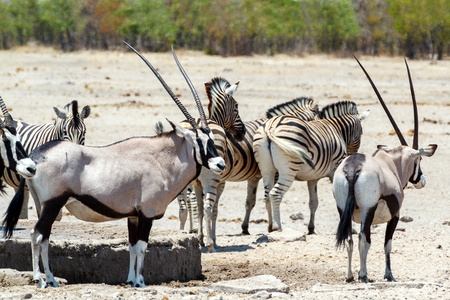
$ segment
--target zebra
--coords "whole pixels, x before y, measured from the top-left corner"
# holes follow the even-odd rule
[[[14,121],[14,125],[21,137],[24,148],[27,153],[31,153],[32,150],[50,141],[57,140],[62,140],[71,141],[77,144],[84,145],[85,139],[86,127],[84,121],[90,114],[90,106],[84,106],[80,114],[78,111],[78,104],[77,100],[73,100],[62,109],[53,106],[57,118],[53,124],[47,124],[35,125],[20,121]],[[20,176],[15,172],[9,169],[3,169],[2,179],[17,192],[20,181]],[[28,204],[29,196],[28,189],[26,186],[24,204],[20,215],[20,219],[28,219]]]
[[[197,202],[198,210],[198,235],[200,240],[203,241],[203,211],[205,212],[206,220],[206,242],[204,243],[210,252],[215,251],[216,243],[216,236],[215,231],[218,212],[218,202],[225,185],[225,181],[229,181],[238,182],[247,181],[246,217],[244,221],[248,230],[248,222],[251,210],[255,204],[257,186],[261,177],[259,169],[253,154],[252,146],[253,142],[253,137],[258,127],[262,125],[266,119],[259,119],[244,123],[246,131],[243,141],[239,141],[232,136],[227,130],[225,134],[215,138],[216,142],[224,140],[226,145],[225,156],[226,166],[225,171],[218,175],[211,174],[211,172],[206,172],[200,175],[197,179],[198,184],[194,185],[195,198],[202,200]],[[270,116],[283,113],[290,113],[306,120],[316,119],[318,117],[317,108],[315,101],[309,98],[301,97],[279,105],[271,109],[267,112],[267,116]],[[205,201],[206,205],[203,209],[203,193],[205,196]],[[217,101],[212,96],[209,101]],[[221,146],[216,144],[220,153]],[[209,118],[214,120],[214,116]]]
[[[339,164],[345,157],[358,151],[362,133],[361,121],[367,118],[369,110],[359,114],[355,103],[350,101],[342,101],[328,105],[321,110],[319,120],[307,121],[302,120],[297,117],[289,115],[276,116],[265,122],[257,131],[254,137],[254,153],[263,178],[265,191],[264,198],[268,215],[268,232],[282,230],[279,207],[283,197],[292,184],[294,180],[307,181],[309,193],[310,220],[308,226],[308,233],[313,235],[315,226],[314,224],[315,212],[318,206],[317,181],[324,177],[333,178],[334,172]],[[275,184],[275,176],[278,171],[278,177]]]
[[[0,133],[1,137],[0,142],[0,170],[11,169],[25,178],[31,178],[35,175],[36,169],[36,165],[28,156],[20,140],[20,135],[17,131],[14,125],[15,122],[7,109],[2,97],[0,95],[0,107],[2,111],[4,120],[0,119]],[[4,193],[5,185],[0,177],[0,193]]]
[[[239,82],[232,85],[225,79],[221,77],[216,77],[205,84],[206,93],[209,99],[208,110],[209,112],[208,125],[213,133],[217,150],[222,157],[226,157],[229,155],[226,143],[226,132],[234,139],[242,140],[245,133],[245,128],[239,113],[237,101],[233,97],[233,93],[238,89]],[[203,167],[198,179],[191,184],[195,187],[197,195],[202,195],[202,186],[208,199],[213,198],[216,193],[216,188],[221,176]],[[186,208],[186,203],[187,189],[185,189],[182,194],[178,196],[180,221],[180,229],[183,229],[187,218],[188,212]],[[198,218],[200,225],[198,235],[203,243],[203,231],[201,226],[203,217],[203,201],[199,202],[200,211]],[[205,210],[208,225],[210,218],[214,200],[208,200]],[[192,126],[186,121],[180,124],[186,128]],[[232,166],[226,162],[226,170],[230,170]],[[209,243],[206,243],[211,252],[212,250]],[[193,222],[191,213],[191,230]],[[208,226],[208,237],[210,227]]]

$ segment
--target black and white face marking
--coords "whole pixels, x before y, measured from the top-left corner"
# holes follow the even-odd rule
[[[34,176],[36,171],[36,166],[34,162],[29,158],[20,141],[20,137],[15,128],[13,127],[5,127],[0,130],[2,135],[1,144],[1,157],[5,167],[9,168],[16,171],[25,178],[30,178]]]
[[[426,184],[426,179],[422,172],[420,167],[420,163],[422,159],[423,158],[419,156],[415,162],[414,163],[414,172],[409,179],[409,183],[410,181],[414,186],[416,189],[420,189],[424,187]]]
[[[219,154],[214,144],[214,136],[209,128],[199,128],[196,132],[196,151],[197,161],[207,168],[217,173],[221,173],[225,168],[225,162],[223,158]]]

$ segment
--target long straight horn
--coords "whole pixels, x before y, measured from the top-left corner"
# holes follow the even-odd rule
[[[407,70],[411,93],[413,105],[414,117],[414,128],[413,143],[412,148],[416,150],[418,149],[418,136],[419,132],[418,115],[417,103],[416,102],[415,94],[411,77],[409,67],[405,57],[405,62]]]
[[[176,55],[172,44],[172,52],[175,60],[188,85],[192,93],[196,103],[199,111],[202,124],[203,127],[208,127],[207,125],[206,116],[201,103],[197,92],[190,79],[182,66],[179,61]]]
[[[356,60],[362,69],[368,79],[378,98],[380,103],[381,104],[391,123],[402,145],[407,146],[407,144],[404,138],[395,121],[389,111],[375,85],[371,79],[369,75],[364,68],[357,58],[353,54],[353,56]]]
[[[0,97],[0,107],[2,111],[2,113],[5,119],[5,125],[8,126],[12,126],[13,124],[13,120],[7,109],[5,104],[1,96]]]
[[[177,105],[185,116],[193,128],[198,128],[198,126],[194,119],[188,112],[181,102],[172,91],[157,71],[146,58],[130,45],[126,42],[124,40],[124,43],[140,57],[147,65],[152,71],[161,83],[165,89],[172,98]]]

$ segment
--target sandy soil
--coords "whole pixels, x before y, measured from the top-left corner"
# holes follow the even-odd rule
[[[347,256],[346,251],[336,250],[334,237],[338,216],[329,181],[325,178],[319,182],[319,206],[316,217],[316,234],[306,236],[306,241],[257,243],[259,237],[267,233],[267,224],[254,221],[268,218],[262,199],[262,183],[258,190],[258,201],[252,215],[249,236],[241,235],[240,223],[244,215],[246,183],[228,183],[220,202],[217,240],[219,247],[217,253],[202,253],[204,281],[174,282],[139,290],[123,287],[87,284],[37,291],[34,286],[0,287],[3,296],[43,298],[47,297],[70,298],[145,297],[174,299],[190,294],[195,297],[221,296],[200,290],[214,282],[263,274],[273,274],[291,287],[291,298],[346,298],[401,299],[450,298],[450,216],[448,182],[450,165],[448,143],[450,139],[450,60],[436,62],[409,61],[419,105],[420,131],[420,146],[435,142],[439,147],[434,157],[423,159],[422,168],[427,178],[427,186],[420,191],[408,186],[401,216],[411,217],[413,222],[400,222],[393,240],[392,269],[398,283],[384,283],[384,252],[383,248],[385,225],[372,227],[372,245],[368,259],[369,276],[374,284],[344,283]],[[0,52],[0,92],[14,117],[36,124],[49,122],[55,118],[52,106],[62,107],[75,98],[81,106],[91,105],[91,115],[87,120],[87,145],[105,145],[131,136],[152,135],[155,122],[166,118],[179,123],[183,116],[149,70],[135,54],[122,52],[89,52],[61,53],[50,48],[26,47]],[[360,111],[371,109],[370,115],[363,125],[364,131],[360,152],[372,153],[378,144],[398,146],[397,137],[389,134],[392,129],[364,75],[354,60],[321,55],[301,57],[284,56],[222,57],[205,56],[201,52],[181,51],[176,53],[198,90],[205,107],[207,103],[203,83],[215,76],[222,76],[231,82],[241,81],[236,95],[243,120],[250,120],[262,117],[268,108],[299,96],[313,97],[322,106],[341,100],[351,100],[357,103]],[[402,131],[406,133],[413,128],[413,117],[407,77],[402,57],[360,57],[388,104]],[[306,234],[309,213],[306,184],[297,181],[283,199],[281,215],[284,227]],[[197,115],[191,95],[170,54],[144,53],[193,114]],[[165,217],[154,224],[154,228],[179,229],[177,202],[173,202],[168,208]],[[359,268],[359,257],[355,251],[353,262],[355,277]],[[10,189],[2,201],[2,210],[14,192]],[[305,214],[305,219],[295,221],[288,217],[297,213]],[[93,224],[92,228],[103,234],[105,226]],[[246,295],[224,295],[226,299]],[[123,225],[125,234],[125,220],[116,222]],[[68,225],[76,221],[66,218]],[[36,218],[30,208],[31,220]],[[172,287],[184,287],[176,291]]]

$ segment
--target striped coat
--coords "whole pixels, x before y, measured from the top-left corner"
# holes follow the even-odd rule
[[[54,124],[48,124],[34,125],[19,121],[15,121],[14,123],[21,138],[22,143],[26,152],[29,153],[34,149],[50,141],[57,140],[65,140],[84,145],[85,139],[86,127],[83,120],[88,117],[90,113],[90,106],[85,106],[79,114],[78,110],[78,102],[75,100],[66,105],[63,110],[55,107],[54,108],[57,118]],[[16,173],[8,169],[4,169],[2,178],[5,182],[16,190],[18,188],[20,180],[20,176]],[[20,217],[22,219],[26,219],[28,214],[28,189],[26,188],[25,200]]]
[[[359,115],[356,106],[353,102],[343,101],[324,107],[321,112],[321,119],[307,122],[296,117],[287,115],[272,118],[259,128],[254,138],[254,151],[264,182],[266,207],[269,215],[269,231],[281,230],[281,223],[279,209],[282,199],[294,180],[307,181],[309,192],[310,219],[308,229],[310,234],[314,233],[314,222],[315,212],[318,206],[317,187],[318,180],[324,177],[332,178],[334,172],[341,161],[348,155],[356,152],[359,148],[362,131],[361,121],[367,117],[368,111]],[[278,177],[275,182],[275,174],[278,173]],[[273,224],[272,214],[275,220]]]

